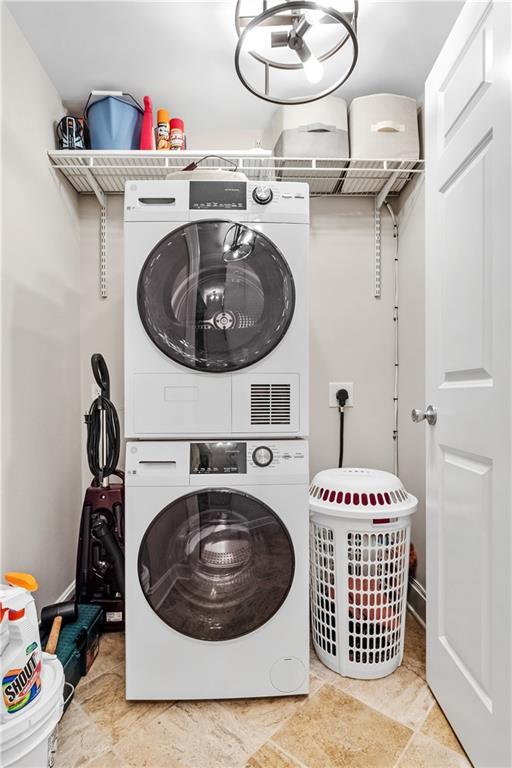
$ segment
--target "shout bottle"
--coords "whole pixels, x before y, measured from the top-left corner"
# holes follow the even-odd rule
[[[6,573],[5,578],[6,584],[0,584],[0,593],[2,641],[3,650],[1,657],[2,695],[1,721],[5,721],[32,703],[41,692],[41,678],[42,656],[36,609],[31,592],[37,589],[38,585],[34,577],[25,573]]]

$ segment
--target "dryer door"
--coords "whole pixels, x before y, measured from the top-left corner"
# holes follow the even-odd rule
[[[139,313],[146,332],[158,348],[175,362],[195,370],[215,373],[239,370],[260,360],[276,347],[285,334],[293,316],[295,301],[294,281],[288,264],[276,246],[260,232],[243,224],[220,220],[206,220],[187,224],[177,229],[161,240],[148,256],[140,273],[137,296]]]
[[[239,637],[255,630],[266,623],[279,609],[289,592],[293,579],[295,566],[293,545],[287,530],[277,515],[264,503],[250,495],[229,489],[208,489],[195,492],[179,498],[161,511],[146,531],[139,550],[138,565],[140,583],[144,594],[151,607],[165,623],[175,630],[190,637],[207,641],[221,641]]]

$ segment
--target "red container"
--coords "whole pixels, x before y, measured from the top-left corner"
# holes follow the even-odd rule
[[[172,118],[169,123],[170,127],[170,146],[171,150],[183,150],[185,141],[184,126],[184,121],[179,118]]]
[[[152,103],[149,96],[145,96],[144,99],[144,115],[143,113],[139,150],[155,150],[155,139],[153,127],[153,122]]]

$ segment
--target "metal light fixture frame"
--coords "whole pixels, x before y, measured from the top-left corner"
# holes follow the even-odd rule
[[[354,0],[354,11],[349,14],[344,14],[334,8],[320,5],[312,0],[292,0],[266,9],[247,23],[243,31],[240,22],[240,7],[242,0],[237,0],[235,15],[235,24],[239,38],[235,52],[235,69],[242,84],[254,95],[264,100],[277,104],[288,105],[309,103],[325,97],[341,86],[352,74],[358,59],[357,23],[358,9],[358,0]],[[291,25],[294,32],[308,11],[320,11],[331,20],[320,23],[339,23],[346,31],[345,37],[333,47],[317,58],[320,63],[332,57],[350,40],[353,47],[353,58],[349,67],[332,85],[315,95],[304,97],[278,98],[270,95],[270,68],[285,70],[303,70],[302,60],[295,63],[282,63],[271,60],[254,51],[247,51],[250,55],[265,66],[265,89],[263,93],[252,86],[242,73],[240,65],[240,55],[248,34],[257,27]],[[288,43],[290,33],[273,33],[273,47],[282,47]],[[296,16],[289,13],[297,10]]]

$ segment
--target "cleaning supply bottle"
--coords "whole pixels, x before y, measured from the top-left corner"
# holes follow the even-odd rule
[[[147,96],[144,96],[144,112],[142,120],[140,143],[139,150],[155,150],[155,139],[153,127],[153,118],[151,97]]]
[[[170,150],[170,137],[169,114],[166,109],[159,109],[157,115],[156,144],[157,150]]]
[[[0,584],[0,603],[3,611],[2,624],[2,642],[4,646],[1,658],[2,696],[2,706],[0,712],[0,720],[3,722],[32,703],[41,692],[41,677],[42,655],[36,609],[31,592],[39,588],[34,576],[24,573],[6,573],[5,578],[6,584]],[[6,615],[8,632],[6,638],[4,624]]]

